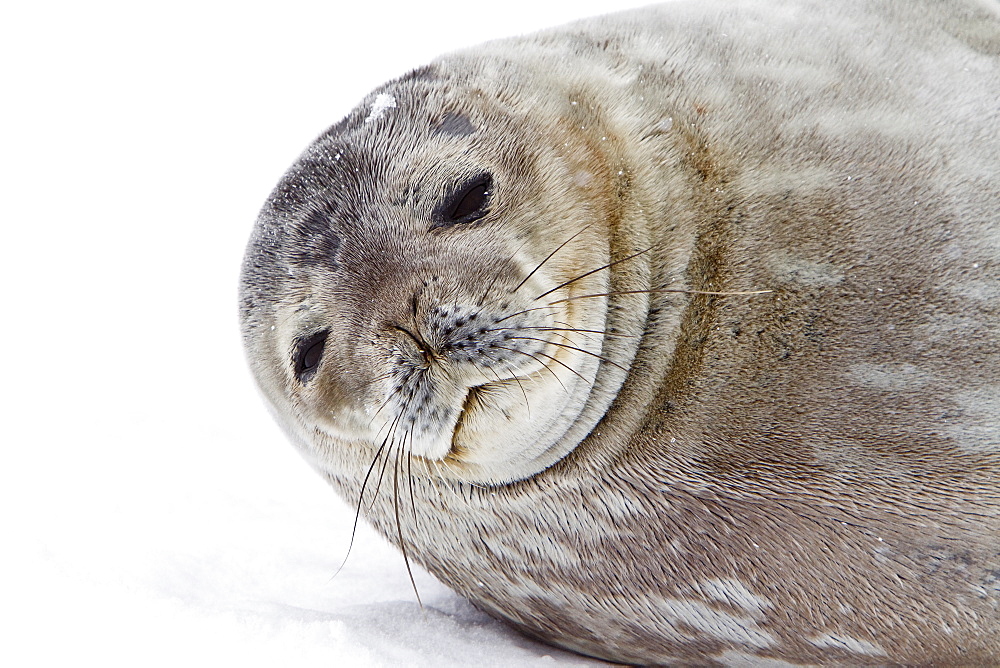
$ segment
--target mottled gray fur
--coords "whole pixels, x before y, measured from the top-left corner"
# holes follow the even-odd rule
[[[633,663],[719,665],[882,664],[997,665],[1000,661],[1000,13],[995,1],[713,1],[665,5],[588,21],[447,56],[378,90],[307,149],[266,203],[249,246],[241,282],[241,319],[249,360],[263,392],[293,441],[352,505],[365,490],[361,513],[410,557],[483,608],[537,637],[593,656]],[[449,221],[443,212],[481,173],[491,176],[488,210],[470,223]],[[314,377],[295,376],[307,336],[327,341]]]

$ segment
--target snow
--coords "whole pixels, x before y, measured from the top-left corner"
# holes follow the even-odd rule
[[[375,99],[371,106],[371,110],[364,123],[368,123],[377,120],[383,116],[388,109],[395,108],[397,104],[394,96],[384,93],[378,93]]]
[[[107,665],[382,666],[556,666],[597,664],[527,639],[480,612],[419,569],[414,573],[424,606],[418,606],[400,555],[363,525],[343,570],[332,578],[347,550],[353,513],[298,456],[272,421],[252,384],[240,348],[236,318],[236,283],[242,253],[257,211],[282,173],[312,138],[347,113],[371,88],[449,50],[622,7],[614,1],[546,5],[526,1],[480,6],[461,2],[365,4],[344,12],[336,2],[286,2],[279,6],[182,0],[167,5],[100,1],[92,3],[16,3],[5,10],[0,32],[5,104],[0,134],[0,181],[3,185],[3,404],[0,492],[3,516],[0,586],[5,606],[0,664],[23,666],[75,665],[87,660]],[[393,46],[370,52],[371,40]]]

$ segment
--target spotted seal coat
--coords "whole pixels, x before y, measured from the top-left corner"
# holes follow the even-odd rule
[[[482,608],[540,639],[596,657],[641,664],[760,665],[1000,662],[1000,13],[994,1],[721,1],[671,4],[594,19],[449,55],[378,89],[304,151],[267,200],[251,239],[241,277],[241,322],[249,362],[268,404],[304,455],[362,515],[414,560]]]

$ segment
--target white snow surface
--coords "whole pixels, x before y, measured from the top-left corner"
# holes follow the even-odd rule
[[[347,550],[353,513],[298,456],[273,423],[246,370],[236,320],[236,288],[241,256],[258,210],[283,172],[314,137],[342,117],[375,86],[452,49],[637,4],[610,1],[470,3],[204,2],[94,2],[12,3],[0,21],[0,57],[4,96],[0,141],[3,235],[2,285],[3,418],[0,422],[0,502],[3,512],[0,588],[4,604],[0,666],[108,665],[375,666],[551,666],[599,664],[529,640],[483,614],[419,569],[415,575],[424,606],[419,608],[399,554],[363,525],[344,569],[332,578]]]

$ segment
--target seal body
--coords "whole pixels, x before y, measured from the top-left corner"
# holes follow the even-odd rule
[[[642,664],[1000,663],[1000,21],[995,1],[769,2],[673,4],[596,19],[447,56],[379,89],[308,148],[267,201],[250,242],[241,280],[241,326],[251,368],[278,420],[313,465],[404,553],[481,607],[539,638],[599,658]]]

